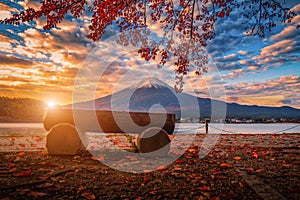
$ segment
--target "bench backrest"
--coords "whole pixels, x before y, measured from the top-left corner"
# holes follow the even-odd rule
[[[45,130],[50,130],[54,126],[61,123],[68,123],[74,125],[76,119],[76,127],[82,131],[87,132],[93,132],[116,133],[140,133],[149,127],[150,122],[151,123],[151,127],[156,126],[161,127],[163,124],[163,129],[169,133],[167,134],[172,134],[174,130],[175,126],[175,114],[154,113],[138,112],[123,112],[119,111],[85,110],[76,110],[68,109],[57,108],[53,109],[49,109],[43,120]],[[98,123],[94,123],[93,119],[97,119]],[[101,129],[98,128],[100,124]],[[124,130],[124,124],[126,130]]]

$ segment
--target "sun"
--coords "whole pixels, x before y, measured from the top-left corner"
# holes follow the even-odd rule
[[[56,105],[56,103],[52,101],[48,101],[47,104],[49,108],[54,108]]]

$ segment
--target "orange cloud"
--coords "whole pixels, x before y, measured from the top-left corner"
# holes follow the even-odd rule
[[[227,85],[226,89],[229,100],[233,100],[236,99],[238,103],[261,105],[272,106],[284,106],[286,101],[290,101],[292,106],[297,107],[295,108],[300,108],[300,106],[297,102],[300,100],[300,96],[296,95],[300,93],[300,76],[294,75],[290,75],[288,76],[283,76],[276,79],[267,80],[263,82],[254,83],[242,82],[232,85]]]

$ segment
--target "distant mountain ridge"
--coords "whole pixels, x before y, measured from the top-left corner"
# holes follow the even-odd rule
[[[280,107],[272,107],[252,105],[242,105],[235,103],[229,103],[203,98],[196,97],[183,92],[183,93],[176,94],[173,88],[157,78],[150,77],[113,94],[90,101],[73,104],[78,109],[91,109],[91,105],[95,106],[95,109],[100,110],[134,111],[139,112],[149,112],[150,108],[152,112],[160,112],[162,108],[171,113],[175,113],[177,118],[184,117],[198,117],[200,111],[200,117],[203,118],[211,117],[211,108],[212,102],[222,105],[226,108],[226,118],[273,118],[300,119],[300,110],[288,106]],[[184,106],[180,105],[180,102],[184,102]],[[198,103],[199,110],[195,109]],[[155,105],[161,105],[159,106],[153,106]],[[71,105],[66,106],[70,107]]]

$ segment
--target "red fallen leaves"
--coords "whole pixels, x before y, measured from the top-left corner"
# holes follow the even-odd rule
[[[45,166],[48,167],[56,167],[57,165],[49,163],[46,163]]]
[[[88,191],[84,192],[81,196],[84,197],[89,200],[93,200],[96,199],[96,196]]]
[[[163,171],[167,169],[167,167],[165,166],[158,166],[156,169],[159,171]]]
[[[211,188],[208,186],[202,186],[198,189],[201,191],[211,191]]]
[[[47,193],[40,192],[30,191],[31,192],[27,194],[28,196],[33,197],[43,197],[47,195]]]
[[[253,151],[255,152],[252,152],[252,154],[254,158],[258,159],[259,156],[258,156],[257,152]]]
[[[45,162],[41,162],[40,164],[45,166],[48,167],[56,167],[57,165]]]
[[[289,154],[290,157],[296,157],[296,154]]]
[[[221,163],[219,167],[223,169],[227,169],[232,168],[232,165],[228,163]]]
[[[193,152],[192,157],[196,158],[194,157],[199,157],[199,154],[198,153],[194,153]]]
[[[144,177],[143,179],[143,183],[146,183],[150,181],[151,180],[147,177]]]
[[[233,160],[237,160],[238,161],[242,159],[241,157],[237,156],[233,158],[235,159]]]
[[[182,164],[183,162],[183,160],[177,159],[175,162],[178,164]]]
[[[45,183],[43,184],[35,186],[38,188],[44,188],[51,187],[54,185],[50,183]]]
[[[14,163],[9,163],[8,166],[8,168],[13,168],[17,165]]]
[[[23,172],[18,173],[18,175],[16,176],[21,177],[31,176],[32,174],[31,170],[27,169],[29,170],[27,170]]]
[[[18,156],[22,157],[26,155],[25,152],[22,152],[18,153]]]
[[[267,171],[266,170],[265,168],[263,168],[255,170],[255,172],[259,173],[263,173]]]
[[[18,145],[22,147],[23,147],[27,146],[26,145],[22,143],[20,144]]]
[[[239,181],[239,185],[241,188],[245,187],[245,184],[244,184],[240,182]]]
[[[35,137],[35,141],[39,142],[43,140],[43,137]]]
[[[32,147],[36,147],[37,145],[32,143],[31,146]]]

